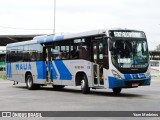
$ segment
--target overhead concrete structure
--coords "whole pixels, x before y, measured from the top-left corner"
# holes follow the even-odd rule
[[[34,38],[32,37],[43,35],[41,34],[36,34],[38,35],[35,34],[33,35],[0,35],[0,46],[5,46],[9,43],[20,42],[24,41],[31,40]]]

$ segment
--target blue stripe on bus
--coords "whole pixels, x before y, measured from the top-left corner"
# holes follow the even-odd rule
[[[145,74],[141,74],[143,73],[139,74],[124,74],[124,76],[126,80],[135,79],[139,79],[146,78]]]
[[[11,63],[7,63],[7,78],[12,78],[12,70]]]
[[[112,88],[110,89],[115,88],[125,88],[129,86],[129,87],[133,87],[131,85],[132,81],[134,84],[135,82],[134,78],[133,80],[131,80],[119,79],[109,76],[108,81],[109,79],[109,88]],[[145,83],[141,84],[141,86],[150,85],[151,81],[151,79],[149,78],[143,78],[138,80],[143,82]],[[130,85],[128,85],[124,82],[128,82],[126,81],[131,82]]]
[[[132,74],[132,78],[135,79],[139,79],[139,78],[138,74]]]
[[[55,40],[63,40],[64,38],[64,36],[56,36]]]
[[[62,35],[60,36],[51,37],[41,38],[37,39],[37,43],[41,43],[50,42],[58,40],[63,40],[64,38],[64,36]]]
[[[43,61],[38,61],[40,62],[36,62],[37,72],[38,76],[37,74],[37,79],[46,79],[46,73],[47,67],[45,62]],[[58,75],[52,63],[51,65],[51,62],[49,62],[48,67],[49,69],[47,70],[51,71],[50,78],[53,79],[57,79],[57,75]]]
[[[41,38],[37,40],[37,43],[44,43],[44,38]]]
[[[52,42],[53,41],[53,37],[48,37],[50,38],[46,38],[45,42]]]
[[[128,79],[126,80],[132,79],[131,75],[129,74],[124,74],[125,79]]]
[[[110,89],[115,88],[120,88],[125,87],[124,80],[121,80],[113,77],[109,77],[109,88],[112,88]]]
[[[60,80],[72,80],[72,75],[65,65],[62,61],[63,60],[56,60],[58,61],[54,61],[57,68],[60,74]]]
[[[139,77],[142,78],[146,78],[145,74],[141,74],[143,73],[139,74]]]
[[[52,81],[52,79],[56,80],[57,79],[57,75],[58,75],[53,65],[53,63],[52,65],[50,61],[51,71],[52,69],[51,74],[50,76]]]
[[[38,75],[37,74],[37,79],[46,79],[46,66],[44,61],[38,61],[39,62],[36,62],[37,73]]]

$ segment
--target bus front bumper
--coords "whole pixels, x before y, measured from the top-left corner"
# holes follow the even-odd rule
[[[151,78],[136,79],[132,79],[128,80],[124,79],[118,79],[113,77],[109,77],[109,88],[112,88],[110,89],[115,88],[134,88],[140,86],[146,86],[151,84]]]

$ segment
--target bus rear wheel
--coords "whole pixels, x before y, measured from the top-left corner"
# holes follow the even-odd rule
[[[120,93],[122,89],[123,88],[114,88],[112,89],[114,94],[120,94]]]
[[[38,89],[40,88],[40,85],[37,84],[37,85],[33,83],[33,79],[31,74],[28,74],[26,78],[26,85],[29,90]]]
[[[86,76],[84,74],[81,80],[81,89],[83,94],[87,94],[90,93],[90,88],[88,86],[88,81]]]

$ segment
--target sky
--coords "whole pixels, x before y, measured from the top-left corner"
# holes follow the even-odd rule
[[[145,32],[146,34],[149,46],[149,50],[154,50],[159,43],[160,45],[160,0],[56,0],[55,29],[55,33],[73,33],[82,32],[99,29],[122,28],[141,30]],[[13,35],[42,34],[53,34],[54,30],[54,0],[0,0],[0,35]]]

